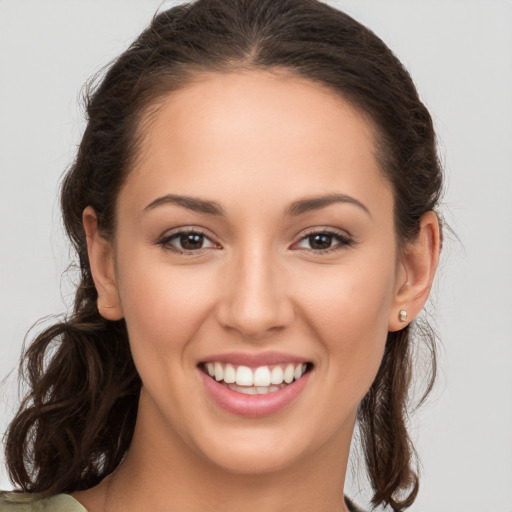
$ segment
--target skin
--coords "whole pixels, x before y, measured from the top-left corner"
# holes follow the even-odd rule
[[[357,407],[374,380],[383,354],[387,333],[405,327],[398,317],[399,309],[407,309],[410,321],[419,313],[428,295],[439,256],[439,226],[432,211],[423,216],[418,239],[399,251],[393,221],[393,193],[374,156],[374,126],[349,104],[317,84],[282,73],[247,71],[225,74],[204,74],[197,82],[166,97],[147,124],[139,157],[118,196],[116,208],[117,222],[114,240],[105,240],[98,231],[95,213],[90,207],[84,213],[90,261],[98,293],[99,312],[108,319],[126,318],[134,360],[143,382],[135,434],[130,450],[117,471],[95,488],[73,494],[88,510],[233,511],[346,511],[342,492]],[[226,412],[211,401],[198,374],[197,363],[210,355],[229,352],[258,353],[272,349],[304,358],[314,365],[304,391],[285,409],[263,417],[248,418]],[[225,215],[202,213],[168,202],[147,206],[168,193],[216,201]],[[361,202],[336,202],[292,216],[286,211],[295,201],[328,194],[342,194]],[[168,241],[178,227],[206,232],[203,249],[179,254],[179,240]],[[306,235],[327,230],[350,240],[330,239],[331,252],[321,252]],[[167,244],[158,243],[167,235]]]

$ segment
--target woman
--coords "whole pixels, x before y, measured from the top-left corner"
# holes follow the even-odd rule
[[[376,504],[403,510],[413,502],[418,490],[412,447],[405,425],[408,386],[411,376],[411,324],[428,297],[438,260],[441,236],[436,210],[442,185],[431,119],[403,66],[374,34],[343,13],[315,0],[201,0],[158,14],[144,33],[119,57],[89,97],[87,126],[74,164],[64,179],[61,198],[65,227],[79,255],[81,274],[73,315],[38,335],[25,355],[32,388],[7,432],[6,457],[13,483],[30,494],[3,494],[2,510],[22,510],[33,507],[94,512],[124,510],[309,510],[336,511],[358,510],[342,493],[356,419]]]

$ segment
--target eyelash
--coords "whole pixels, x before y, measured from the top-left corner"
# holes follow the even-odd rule
[[[201,236],[206,239],[210,240],[210,237],[204,232],[200,230],[194,229],[185,229],[163,236],[156,244],[159,245],[163,248],[179,254],[194,255],[203,254],[207,249],[190,250],[182,249],[177,248],[171,245],[171,241],[175,239],[179,239],[183,235],[197,235]]]
[[[196,255],[203,254],[208,248],[193,250],[180,249],[171,245],[171,240],[178,239],[183,235],[198,235],[214,243],[207,234],[203,231],[195,229],[184,229],[165,236],[158,240],[156,244],[163,248],[179,254],[190,255]],[[302,236],[299,241],[294,244],[294,246],[301,242],[302,242],[315,235],[326,235],[335,239],[338,243],[326,249],[321,249],[317,250],[311,249],[302,249],[317,254],[326,254],[354,245],[354,240],[347,236],[331,230],[325,229],[311,231]]]
[[[306,251],[310,251],[316,254],[326,254],[343,249],[344,248],[352,246],[355,241],[348,236],[332,230],[326,229],[316,229],[309,232],[302,236],[300,240],[293,245],[295,245],[315,235],[326,235],[332,238],[338,242],[338,243],[326,249],[321,249],[317,250],[311,249],[305,249]]]

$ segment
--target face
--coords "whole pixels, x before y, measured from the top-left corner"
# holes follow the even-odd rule
[[[375,158],[373,129],[370,123],[347,103],[315,83],[289,76],[254,71],[228,74],[210,74],[165,99],[147,125],[137,164],[126,180],[117,200],[117,223],[112,255],[112,284],[109,300],[117,304],[111,315],[125,316],[134,360],[143,382],[138,423],[151,427],[151,438],[162,440],[231,471],[245,473],[274,471],[338,445],[349,445],[357,407],[374,379],[383,355],[387,333],[399,309],[397,295],[405,279],[394,232],[392,191]]]

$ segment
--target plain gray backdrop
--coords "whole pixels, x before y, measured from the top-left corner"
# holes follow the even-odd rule
[[[411,72],[424,102],[430,110],[438,132],[440,154],[445,166],[447,187],[443,214],[461,241],[447,237],[438,278],[429,307],[441,339],[439,381],[430,401],[413,419],[412,431],[423,465],[420,495],[410,511],[512,512],[512,37],[512,1],[506,0],[348,0],[330,2],[372,28],[394,51]],[[84,125],[78,94],[86,79],[121,52],[136,37],[162,2],[155,0],[0,0],[0,326],[0,433],[4,431],[18,403],[15,373],[10,373],[17,364],[26,331],[37,318],[66,311],[72,288],[65,275],[70,250],[63,236],[57,198],[59,179],[72,159]],[[348,484],[348,493],[364,506],[364,481],[355,476]],[[0,472],[0,488],[11,488],[3,468]]]

